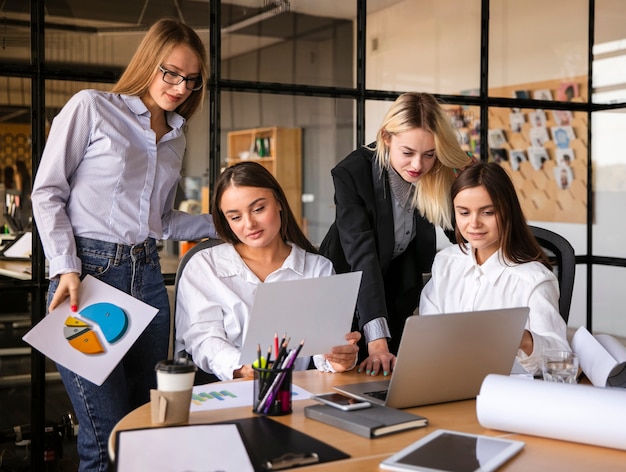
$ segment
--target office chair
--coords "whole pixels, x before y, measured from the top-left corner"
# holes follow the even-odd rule
[[[198,243],[189,249],[180,260],[175,278],[174,293],[174,320],[176,315],[176,301],[178,289],[178,284],[186,265],[193,256],[200,251],[223,243],[222,239],[206,239]],[[212,382],[219,381],[217,377],[198,368],[194,381],[194,385],[200,385]],[[191,357],[185,350],[181,352],[174,352],[174,357]],[[175,326],[177,325],[173,322],[173,339],[175,344]]]
[[[560,313],[566,324],[568,321],[574,284],[575,272],[575,253],[573,248],[569,242],[562,236],[552,231],[538,227],[530,226],[530,229],[540,245],[544,250],[553,266],[553,269],[558,280],[560,290],[559,309]]]

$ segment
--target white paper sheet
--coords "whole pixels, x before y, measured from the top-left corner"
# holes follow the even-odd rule
[[[484,427],[494,429],[626,450],[626,429],[623,422],[626,417],[626,390],[619,388],[599,388],[588,385],[572,384],[565,384],[490,374],[484,380],[477,398],[477,415],[479,423]]]
[[[71,312],[69,298],[64,301],[26,334],[22,339],[51,359],[96,384],[101,385],[148,325],[157,313],[157,309],[89,275],[81,282],[79,293],[78,313]],[[79,312],[97,303],[110,303],[122,309],[128,317],[128,325],[123,335],[115,342],[106,342],[106,337],[98,323],[82,317]],[[64,331],[66,320],[69,316],[84,321],[95,333],[106,352],[98,354],[84,354],[70,345]]]
[[[291,339],[291,348],[304,339],[305,343],[299,355],[303,357],[327,353],[333,346],[345,344],[345,335],[350,331],[361,279],[361,271],[324,277],[262,284],[258,287],[244,339],[240,357],[242,363],[252,363],[257,357],[257,348],[259,343],[265,348],[272,344],[275,332],[282,336],[285,332]]]
[[[590,380],[594,386],[601,387],[607,386],[626,387],[626,376],[624,373],[624,365],[626,362],[626,347],[621,344],[618,340],[611,336],[606,334],[602,334],[592,335],[585,327],[581,326],[576,332],[572,339],[572,348],[579,356],[581,369]]]
[[[139,471],[162,472],[199,471],[255,472],[236,425],[225,425],[197,425],[122,431],[118,434],[116,459],[118,472],[134,472]]]
[[[30,259],[32,250],[32,232],[25,232],[22,236],[9,247],[4,253],[4,257],[14,258]]]
[[[252,408],[253,398],[253,380],[241,380],[242,381],[208,383],[204,385],[194,386],[191,400],[190,411],[202,411],[245,406]],[[311,397],[311,393],[301,388],[296,385],[292,385],[292,401],[303,400],[307,399]]]

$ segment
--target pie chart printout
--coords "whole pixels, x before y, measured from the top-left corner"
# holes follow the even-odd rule
[[[88,306],[80,311],[80,315],[86,319],[93,322],[98,325],[105,339],[106,343],[111,344],[116,342],[121,339],[126,332],[128,327],[128,317],[123,309],[110,303],[97,303]],[[70,345],[75,349],[85,354],[92,355],[106,352],[105,345],[94,330],[90,324],[72,316],[68,316],[65,322],[64,331],[64,335]]]

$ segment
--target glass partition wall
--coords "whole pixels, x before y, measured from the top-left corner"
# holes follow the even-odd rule
[[[0,8],[0,165],[15,170],[21,160],[30,176],[35,175],[51,120],[73,93],[84,88],[108,89],[119,76],[149,25],[161,17],[176,17],[193,26],[206,43],[211,66],[206,104],[187,124],[188,139],[178,204],[190,211],[208,210],[211,184],[222,168],[240,159],[258,159],[276,171],[299,169],[280,183],[290,188],[292,205],[297,208],[303,229],[314,244],[319,244],[334,218],[333,186],[329,171],[355,147],[372,142],[385,111],[400,92],[417,90],[435,94],[443,101],[464,148],[481,159],[498,161],[512,174],[530,223],[560,232],[570,240],[577,254],[576,284],[569,325],[626,336],[617,281],[626,269],[626,256],[619,243],[625,230],[616,216],[624,205],[623,179],[624,157],[619,140],[626,100],[623,60],[626,7],[618,0],[566,0],[517,2],[512,0],[344,0],[258,0],[97,3],[72,0],[5,1]],[[32,257],[13,266],[0,259],[0,416],[0,431],[28,424],[31,444],[15,446],[14,438],[0,438],[2,445],[25,470],[76,470],[75,442],[61,422],[71,409],[53,364],[21,342],[21,336],[44,316],[47,284],[45,260],[28,211],[28,197],[3,182],[2,238],[7,241],[30,229],[33,236]],[[167,284],[172,285],[181,250],[179,243],[163,242],[161,252]],[[45,429],[46,421],[54,427],[65,436],[53,443]],[[254,145],[258,136],[269,146],[262,156]],[[297,151],[282,152],[284,143],[295,143]],[[14,197],[20,200],[18,216]]]

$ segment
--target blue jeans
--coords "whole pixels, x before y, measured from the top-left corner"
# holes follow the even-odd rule
[[[135,408],[149,401],[151,388],[156,388],[155,364],[159,361],[167,358],[170,327],[169,301],[162,274],[155,241],[149,238],[145,243],[129,246],[76,237],[77,253],[82,262],[82,276],[89,274],[108,284],[125,292],[160,310],[154,319],[101,386],[96,385],[60,365],[57,366],[77,417],[79,428],[77,447],[80,460],[79,471],[104,472],[108,471],[108,438],[113,428],[120,419]],[[51,280],[48,297],[48,305],[58,286],[58,280]]]

